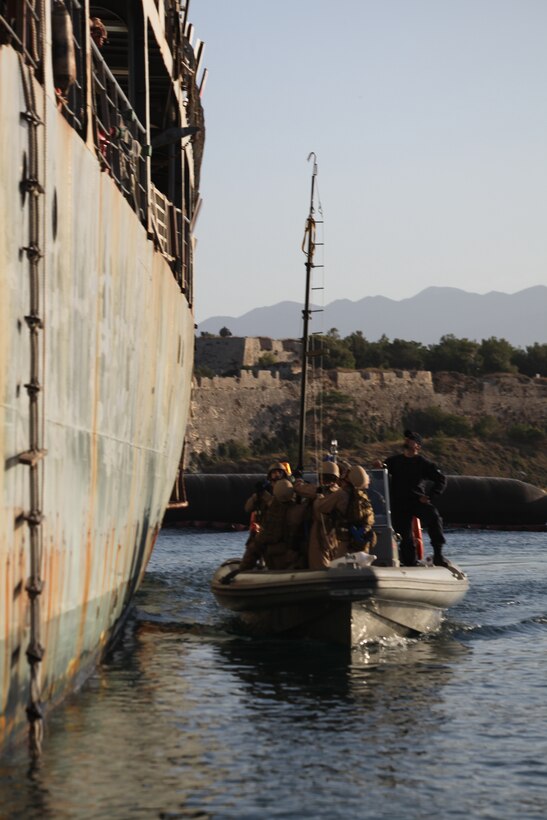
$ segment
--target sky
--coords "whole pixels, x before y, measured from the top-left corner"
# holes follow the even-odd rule
[[[321,281],[321,302],[381,295],[400,301],[430,286],[449,286],[480,294],[495,290],[512,293],[547,281],[547,0],[191,0],[189,17],[205,47],[204,64],[209,72],[203,96],[206,121],[206,139],[201,185],[203,203],[196,229],[195,309],[197,322],[216,315],[239,316],[256,307],[304,299],[305,259],[300,247],[309,206],[312,165],[307,156],[315,151],[318,167],[317,183],[324,218]]]

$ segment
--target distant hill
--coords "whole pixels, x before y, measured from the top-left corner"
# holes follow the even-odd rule
[[[492,290],[486,294],[474,294],[456,288],[430,287],[410,298],[397,301],[380,296],[364,298],[358,301],[336,300],[325,307],[324,314],[313,314],[311,331],[337,329],[342,337],[360,329],[369,341],[376,341],[384,334],[390,339],[398,338],[433,344],[446,334],[478,341],[492,337],[504,338],[516,347],[524,347],[535,342],[547,343],[547,286],[534,286],[510,295]],[[223,326],[227,326],[234,336],[268,336],[274,338],[297,338],[302,335],[301,305],[295,302],[285,301],[268,307],[256,308],[239,317],[223,316],[212,317],[199,324],[198,331],[217,334]]]

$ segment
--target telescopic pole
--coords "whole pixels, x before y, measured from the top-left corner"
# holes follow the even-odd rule
[[[305,303],[302,312],[303,323],[301,390],[300,405],[299,434],[298,470],[302,471],[304,467],[305,427],[308,357],[309,353],[309,322],[311,318],[310,298],[311,286],[311,274],[313,267],[313,258],[315,246],[314,241],[314,231],[315,227],[314,212],[315,180],[318,171],[316,154],[312,151],[308,157],[308,162],[313,156],[313,169],[311,183],[310,208],[306,226],[307,239],[306,258],[305,267],[306,271]]]

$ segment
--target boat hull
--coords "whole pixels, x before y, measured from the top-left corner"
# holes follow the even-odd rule
[[[239,562],[235,559],[222,565],[213,576],[212,589],[218,603],[236,613],[253,635],[282,635],[315,639],[348,646],[395,637],[408,637],[438,631],[445,610],[462,599],[468,588],[467,577],[455,567],[450,568],[429,566],[407,567],[358,567],[352,565],[321,570],[274,571],[260,570],[238,573]]]
[[[40,434],[46,454],[40,465],[42,523],[40,571],[44,584],[39,600],[42,644],[45,650],[41,665],[41,700],[46,710],[88,673],[126,613],[128,604],[144,573],[176,475],[184,437],[190,397],[194,328],[193,314],[165,259],[156,251],[141,222],[107,173],[102,173],[93,149],[73,131],[39,83],[34,82],[37,110],[44,123],[39,145],[40,178],[45,181],[40,220],[42,259],[40,298],[44,331],[41,340]],[[29,531],[25,520],[30,508],[29,469],[18,457],[29,449],[29,398],[27,392],[31,356],[30,337],[25,320],[31,303],[29,262],[23,250],[29,243],[29,195],[23,196],[21,182],[28,168],[29,124],[20,115],[27,109],[18,56],[10,47],[0,47],[0,211],[3,220],[0,235],[0,442],[0,503],[0,581],[4,597],[0,613],[0,746],[25,724],[29,689],[30,600],[25,587],[31,573]]]

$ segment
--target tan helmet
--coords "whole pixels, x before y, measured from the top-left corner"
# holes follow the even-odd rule
[[[353,466],[349,471],[347,475],[347,480],[357,489],[362,489],[368,486],[370,480],[365,470],[360,466]]]
[[[322,463],[319,469],[319,475],[329,475],[334,476],[338,478],[340,474],[339,468],[337,464],[331,461],[327,461]]]
[[[345,460],[339,460],[338,463],[339,469],[340,471],[340,475],[345,477],[347,473],[348,473],[352,466],[352,465],[349,461]]]
[[[276,481],[273,489],[273,495],[275,499],[282,502],[286,502],[291,500],[294,493],[294,489],[292,484],[289,480],[285,479],[281,479]]]
[[[279,462],[274,462],[276,463],[271,464],[268,469],[267,476],[269,477],[272,472],[276,470],[282,471],[285,476],[286,474],[285,466],[283,463]]]

